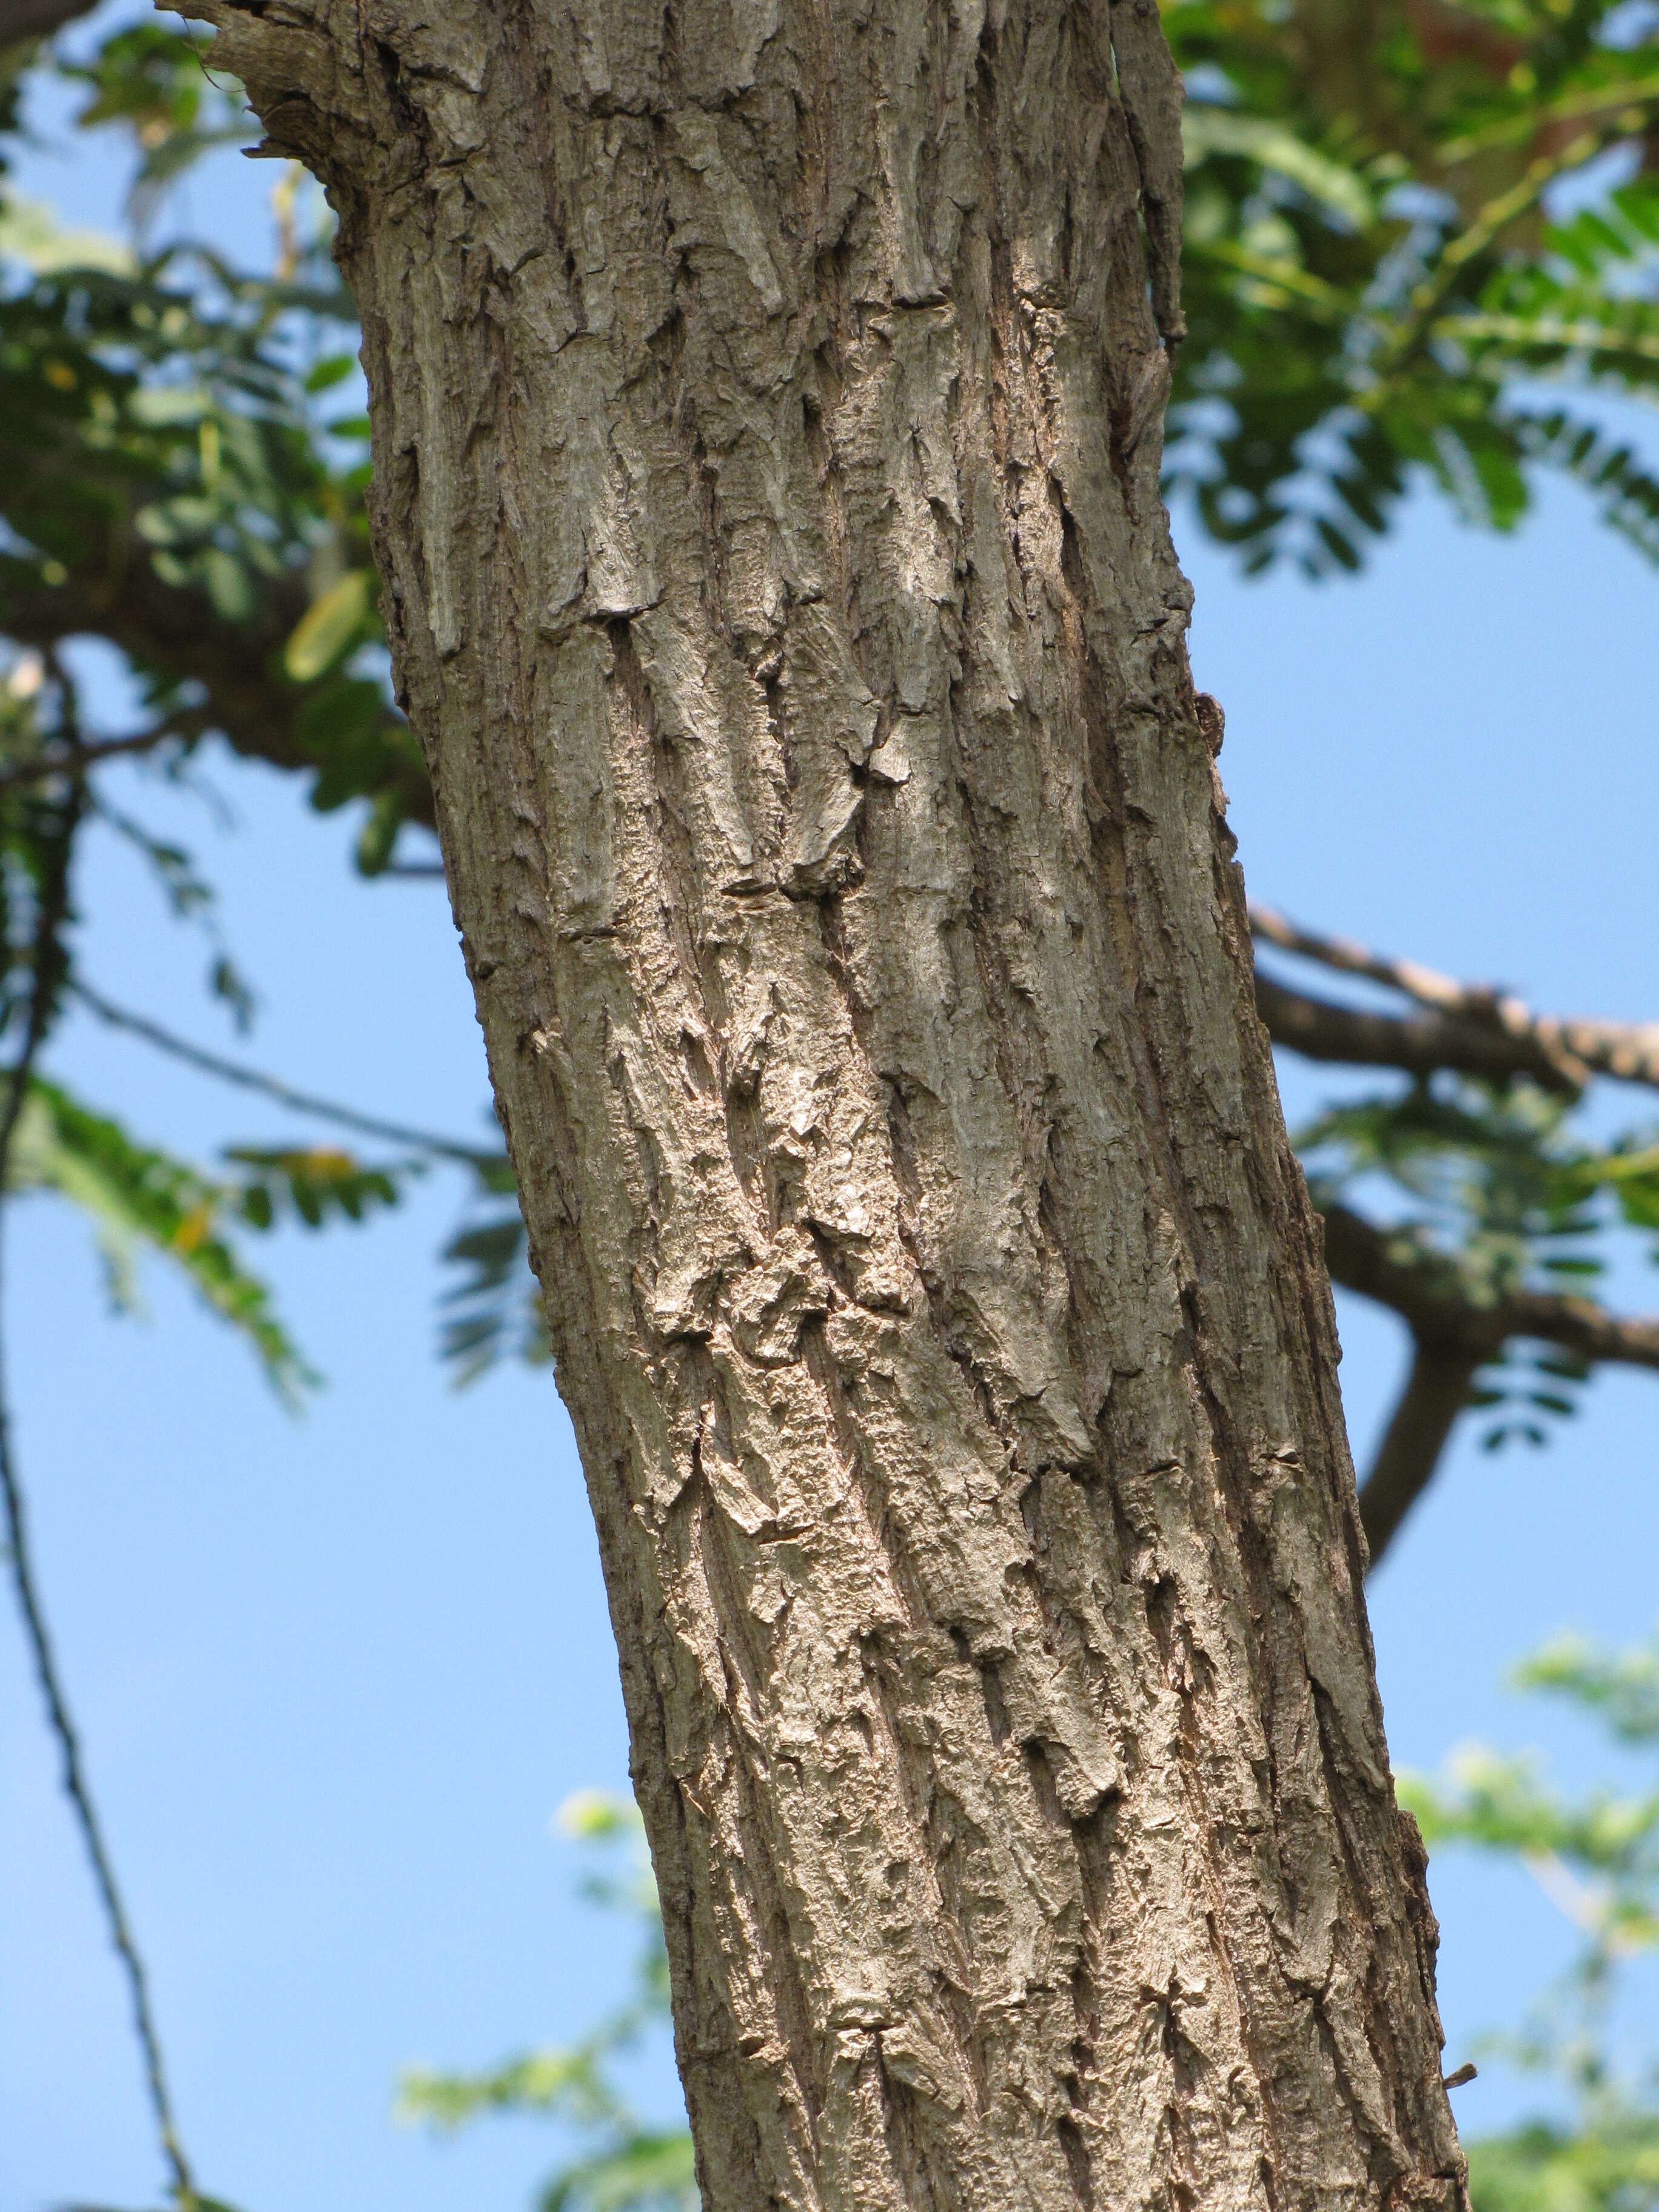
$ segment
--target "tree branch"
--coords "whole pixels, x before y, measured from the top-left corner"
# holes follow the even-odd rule
[[[1512,1338],[1547,1342],[1592,1361],[1659,1370],[1659,1320],[1618,1317],[1588,1300],[1548,1292],[1514,1290],[1484,1302],[1472,1296],[1451,1262],[1376,1227],[1340,1204],[1323,1209],[1325,1255],[1332,1281],[1387,1307],[1405,1320],[1414,1339],[1411,1370],[1358,1499],[1374,1569],[1413,1504],[1428,1485],[1479,1368],[1497,1358]]]
[[[1522,1338],[1552,1343],[1594,1362],[1621,1364],[1659,1370],[1659,1319],[1620,1317],[1588,1300],[1551,1292],[1516,1290],[1481,1303],[1471,1296],[1449,1261],[1405,1249],[1405,1240],[1376,1228],[1346,1206],[1333,1204],[1323,1211],[1327,1266],[1334,1281],[1389,1308],[1406,1320],[1416,1337],[1444,1351],[1466,1352],[1478,1364],[1494,1358],[1509,1339]]]
[[[53,776],[76,774],[111,758],[148,753],[169,739],[179,738],[181,732],[170,725],[126,737],[74,744],[39,755],[0,769],[0,791],[43,781]]]
[[[1273,1042],[1311,1060],[1346,1065],[1385,1066],[1425,1075],[1443,1069],[1495,1079],[1522,1074],[1553,1091],[1576,1095],[1588,1073],[1529,1036],[1519,1036],[1433,1012],[1405,1017],[1353,1008],[1289,989],[1257,970],[1255,982],[1257,1010]]]
[[[1416,1339],[1406,1383],[1359,1495],[1358,1504],[1374,1571],[1408,1511],[1431,1480],[1455,1419],[1467,1401],[1481,1359],[1466,1352],[1425,1339]]]
[[[1310,1057],[1422,1069],[1445,1067],[1478,1075],[1526,1074],[1554,1088],[1580,1089],[1593,1074],[1659,1088],[1659,1024],[1633,1024],[1585,1018],[1537,1016],[1519,999],[1490,986],[1464,984],[1411,962],[1391,959],[1348,940],[1327,938],[1298,927],[1271,908],[1250,906],[1252,934],[1279,949],[1399,991],[1431,1011],[1437,1020],[1428,1023],[1337,1007],[1258,978],[1258,1002],[1272,1036]]]
[[[256,615],[245,623],[225,621],[201,589],[167,583],[152,566],[151,550],[125,516],[106,525],[60,585],[42,585],[18,562],[0,561],[0,625],[19,645],[49,651],[68,638],[88,633],[105,637],[137,665],[202,687],[204,706],[170,718],[179,734],[217,731],[237,754],[289,771],[319,770],[327,761],[305,735],[301,719],[310,693],[284,680],[279,672],[283,647],[311,603],[304,577],[297,573],[266,582]],[[380,769],[384,788],[395,792],[405,818],[432,829],[435,821],[430,782],[402,719],[388,707],[382,720],[386,742]]]
[[[0,1385],[0,1492],[13,1585],[51,1726],[60,1752],[64,1785],[82,1832],[110,1935],[127,1976],[134,2021],[161,2144],[179,2204],[186,2209],[197,2203],[190,2170],[173,2112],[158,2034],[150,2003],[146,1971],[131,1928],[82,1764],[79,1740],[61,1683],[35,1580],[24,1501],[11,1447],[9,1417]]]

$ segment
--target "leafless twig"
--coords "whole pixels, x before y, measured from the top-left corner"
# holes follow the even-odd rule
[[[26,1506],[15,1459],[0,1365],[0,1502],[3,1506],[6,1546],[15,1593],[62,1763],[64,1786],[79,1825],[112,1939],[127,1978],[135,2024],[160,2142],[181,2207],[196,2203],[193,2183],[172,2106],[143,1961],[136,1944],[83,1767],[79,1741],[62,1685],[40,1595],[28,1539]],[[0,1110],[0,1211],[3,1204],[10,1151],[25,1102],[33,1067],[47,1031],[62,975],[58,939],[67,912],[69,854],[84,794],[76,789],[55,843],[52,870],[42,887],[34,937],[34,975],[24,1040],[9,1073],[5,1104]]]
[[[107,760],[150,752],[167,740],[181,735],[177,730],[168,727],[122,737],[60,746],[0,767],[0,791],[58,776],[77,775]]]
[[[119,1007],[77,979],[69,985],[70,993],[105,1024],[138,1037],[179,1060],[218,1079],[270,1098],[289,1110],[326,1121],[369,1136],[473,1166],[491,1164],[500,1157],[486,1147],[465,1145],[447,1137],[358,1110],[289,1085],[279,1079],[226,1058],[191,1042],[148,1018]]]

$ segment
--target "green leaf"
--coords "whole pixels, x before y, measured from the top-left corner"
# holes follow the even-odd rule
[[[593,1842],[630,1837],[637,1840],[643,1837],[643,1825],[635,1801],[611,1792],[588,1789],[572,1793],[560,1807],[556,1820],[561,1832],[574,1839]]]
[[[1534,2121],[1505,2136],[1472,2142],[1467,2147],[1473,2212],[1650,2212],[1659,2204],[1659,2113],[1613,2112],[1581,2131]]]
[[[499,1176],[484,1168],[479,1175],[479,1197],[507,1195],[507,1206],[489,1206],[471,1217],[444,1248],[443,1260],[465,1270],[463,1279],[444,1294],[441,1356],[450,1364],[457,1388],[465,1388],[483,1375],[509,1352],[533,1364],[545,1364],[551,1357],[539,1288],[527,1264],[526,1231],[504,1158]]]
[[[114,275],[129,276],[136,264],[131,250],[108,234],[88,229],[61,228],[51,209],[21,197],[10,196],[0,206],[0,260],[18,261],[37,274],[48,275],[79,269],[100,269]]]
[[[702,2201],[696,2186],[693,2146],[689,2131],[636,2131],[602,2153],[574,2161],[561,2172],[541,2194],[542,2212],[696,2212]]]
[[[348,1152],[333,1146],[301,1148],[232,1148],[225,1156],[235,1164],[253,1171],[240,1190],[238,1204],[242,1218],[256,1229],[268,1230],[286,1207],[307,1226],[319,1229],[332,1215],[360,1224],[374,1207],[392,1208],[400,1201],[399,1179],[422,1172],[419,1162],[404,1162],[392,1167],[366,1167]]]
[[[54,1191],[86,1212],[100,1235],[112,1299],[119,1310],[134,1310],[137,1299],[132,1255],[143,1247],[179,1269],[207,1305],[237,1329],[255,1352],[272,1388],[291,1406],[319,1379],[304,1361],[278,1320],[265,1285],[242,1267],[222,1227],[234,1194],[158,1149],[137,1145],[114,1120],[91,1112],[53,1084],[34,1078],[14,1139],[13,1187]]]
[[[326,391],[349,377],[358,366],[357,356],[352,352],[339,352],[319,361],[304,379],[304,390],[313,395]]]
[[[446,2130],[455,2130],[487,2112],[511,2110],[565,2117],[587,2127],[615,2119],[623,2109],[606,2086],[601,2069],[601,2054],[588,2047],[533,2052],[479,2075],[459,2075],[416,2068],[405,2069],[399,2080],[398,2109],[402,2118],[422,2119]]]
[[[1519,1686],[1547,1691],[1601,1718],[1620,1740],[1628,1744],[1659,1744],[1659,1635],[1644,1644],[1610,1653],[1581,1636],[1565,1636],[1556,1638],[1517,1668],[1514,1678]]]
[[[1194,167],[1212,154],[1241,155],[1285,178],[1357,229],[1364,229],[1373,220],[1375,210],[1370,191],[1356,170],[1305,143],[1285,122],[1214,106],[1192,103],[1184,107],[1182,120],[1184,161]]]
[[[539,2198],[543,2207],[567,2212],[699,2212],[692,2145],[684,2127],[649,2128],[633,2112],[614,2078],[613,2064],[647,2030],[665,2022],[668,2008],[666,1960],[658,1897],[643,1849],[641,1823],[631,1800],[605,1792],[583,1790],[567,1801],[559,1818],[563,1832],[605,1854],[623,1843],[631,1846],[633,1880],[590,1879],[582,1888],[593,1901],[626,1911],[644,1939],[635,1960],[634,1995],[573,2045],[523,2054],[480,2074],[462,2074],[411,2068],[399,2080],[400,2116],[450,2130],[489,2112],[516,2112],[556,2118],[586,2134],[590,2141],[556,2170]]]

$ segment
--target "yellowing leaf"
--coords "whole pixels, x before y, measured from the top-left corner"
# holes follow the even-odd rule
[[[171,1241],[175,1249],[184,1254],[192,1253],[199,1247],[213,1225],[214,1210],[211,1205],[204,1203],[185,1214],[174,1230]]]
[[[353,570],[312,605],[290,636],[283,656],[286,672],[294,682],[307,683],[322,674],[351,643],[361,626],[368,606],[372,576],[368,570]]]

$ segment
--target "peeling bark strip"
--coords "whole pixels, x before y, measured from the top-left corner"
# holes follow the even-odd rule
[[[1150,0],[216,0],[219,64],[246,79],[271,135],[328,180],[363,319],[374,423],[374,520],[400,690],[429,757],[450,881],[599,1529],[643,1807],[667,1920],[678,2047],[708,2208],[1396,2208],[1466,2201],[1443,2090],[1421,1847],[1395,1808],[1370,1646],[1329,1292],[1253,1003],[1246,914],[1183,646],[1189,602],[1158,496],[1165,336],[1177,335],[1178,90]]]

